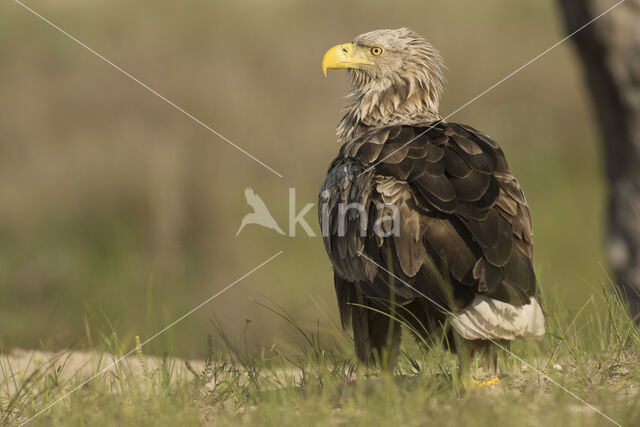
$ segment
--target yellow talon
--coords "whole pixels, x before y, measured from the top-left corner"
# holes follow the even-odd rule
[[[498,384],[501,380],[497,377],[492,377],[492,378],[485,380],[479,381],[472,378],[470,379],[469,384],[470,386],[467,385],[467,381],[465,379],[461,379],[463,387],[466,389],[477,389],[489,386]]]
[[[477,381],[475,385],[478,389],[484,387],[498,384],[501,380],[497,377],[494,377],[489,379],[481,381]]]

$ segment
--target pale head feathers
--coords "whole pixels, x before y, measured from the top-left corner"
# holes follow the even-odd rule
[[[337,129],[338,138],[344,142],[371,127],[379,127],[396,124],[414,124],[428,122],[439,119],[438,108],[444,81],[443,72],[444,64],[439,52],[423,37],[406,28],[391,30],[377,30],[357,36],[353,42],[355,48],[370,50],[374,48],[382,48],[382,54],[376,56],[372,54],[369,59],[373,64],[346,70],[352,87],[348,97],[351,101]]]

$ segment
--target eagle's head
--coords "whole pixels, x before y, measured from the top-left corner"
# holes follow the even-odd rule
[[[338,134],[341,139],[349,139],[358,127],[383,126],[393,124],[411,124],[438,119],[438,107],[444,80],[442,70],[444,66],[440,55],[425,38],[406,28],[391,30],[376,30],[358,36],[350,43],[340,44],[329,49],[323,57],[322,68],[325,75],[327,69],[348,69],[348,75],[352,85],[351,95],[353,102],[338,129]]]

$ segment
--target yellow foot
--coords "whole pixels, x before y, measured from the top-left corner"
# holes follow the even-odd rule
[[[497,384],[501,381],[498,377],[494,377],[489,379],[481,381],[476,380],[471,378],[468,385],[466,379],[461,379],[463,387],[466,389],[477,389]]]

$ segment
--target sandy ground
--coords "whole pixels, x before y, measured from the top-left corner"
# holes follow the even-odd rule
[[[150,372],[162,365],[162,358],[150,356],[143,356],[141,361],[135,353],[121,359],[109,353],[64,350],[57,352],[49,352],[17,349],[4,354],[0,354],[0,394],[12,394],[25,380],[34,375],[53,375],[60,382],[66,382],[74,379],[79,382],[97,376],[111,377],[118,372],[118,369],[124,369],[128,372],[142,377],[145,371]],[[187,369],[183,360],[172,358],[170,362],[174,380],[183,376],[193,376]],[[204,360],[189,360],[196,372],[200,372],[204,366]]]
[[[0,355],[0,399],[10,399],[27,380],[46,377],[61,384],[70,384],[74,387],[95,379],[99,376],[104,381],[113,385],[112,390],[116,392],[120,389],[118,385],[118,377],[123,371],[126,378],[145,378],[145,373],[155,375],[163,362],[162,358],[154,356],[145,356],[139,357],[135,352],[126,357],[121,357],[108,353],[93,351],[74,351],[66,350],[55,352],[16,349]],[[185,363],[187,359],[171,358],[167,360],[172,382],[181,379],[191,380],[195,378],[193,373],[188,370]],[[285,383],[285,379],[296,381],[302,379],[302,373],[296,369],[274,369],[264,373],[274,380],[274,375]],[[188,360],[195,373],[202,373],[206,363],[202,360]],[[215,388],[215,380],[211,379],[204,387]]]

